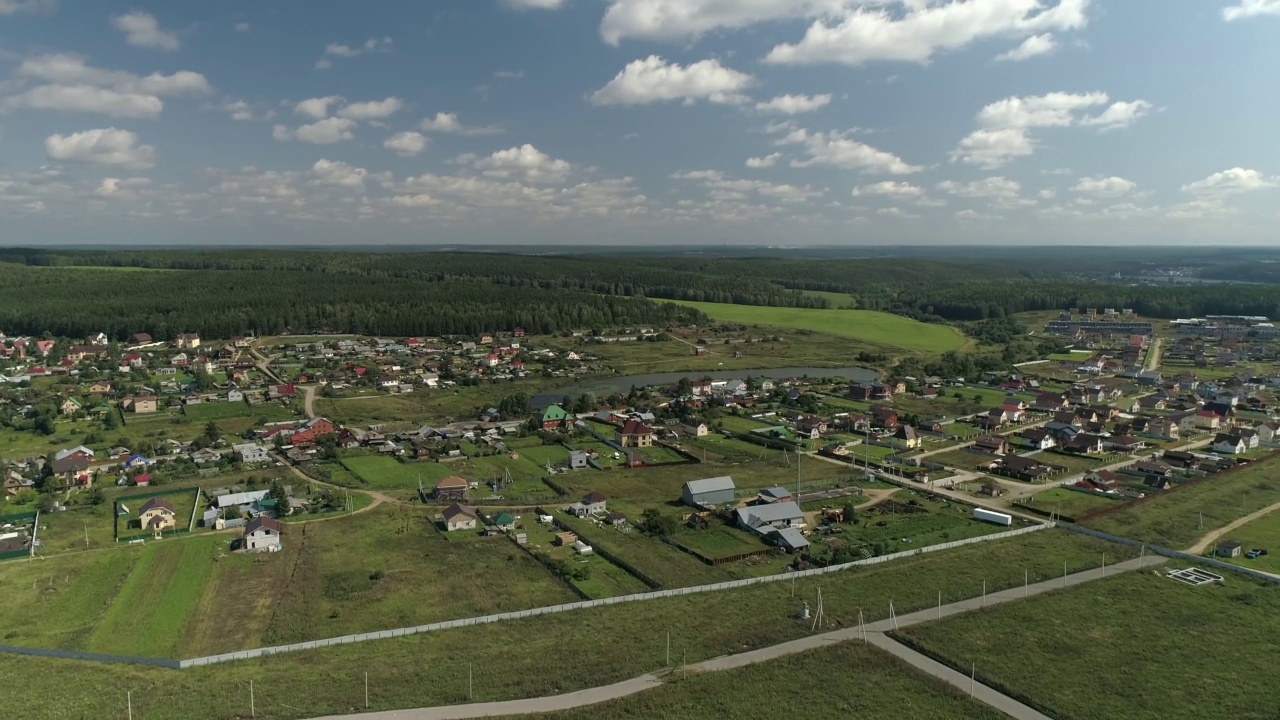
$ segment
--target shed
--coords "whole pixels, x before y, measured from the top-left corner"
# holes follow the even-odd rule
[[[695,507],[707,505],[717,505],[734,501],[736,486],[729,475],[686,482],[682,491],[682,498],[685,503]]]
[[[1215,549],[1215,555],[1224,558],[1237,558],[1241,556],[1242,552],[1242,543],[1232,540],[1228,540],[1218,543]]]
[[[810,544],[800,531],[794,528],[788,527],[782,529],[776,530],[770,533],[770,538],[779,546],[789,552],[794,552],[808,548]]]

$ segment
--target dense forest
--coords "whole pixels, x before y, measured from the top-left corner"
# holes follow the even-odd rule
[[[531,332],[552,333],[573,329],[605,329],[633,325],[691,324],[706,320],[696,310],[667,303],[570,291],[505,286],[475,281],[450,280],[437,282],[336,273],[318,274],[299,271],[129,271],[85,269],[29,268],[0,265],[0,331],[76,337],[100,330],[119,340],[140,331],[165,340],[190,331],[210,337],[321,331],[366,334],[412,335],[471,334],[522,327]]]
[[[83,330],[107,327],[117,335],[144,330],[160,337],[190,331],[216,335],[314,330],[390,334],[470,333],[518,325],[540,332],[642,323],[661,325],[702,319],[697,313],[646,298],[808,308],[831,308],[831,301],[809,290],[848,294],[852,307],[896,313],[930,322],[965,322],[1007,317],[1016,313],[1077,307],[1130,308],[1149,317],[1169,318],[1214,314],[1280,315],[1280,285],[1141,286],[1084,276],[1080,269],[1097,267],[1096,258],[1085,263],[1033,264],[1024,256],[1002,264],[990,253],[975,253],[973,261],[888,258],[721,257],[709,255],[530,255],[447,252],[389,252],[377,253],[270,250],[63,251],[0,249],[0,330],[77,335]],[[1258,277],[1269,275],[1272,264],[1258,262]],[[1217,266],[1241,273],[1238,262]]]

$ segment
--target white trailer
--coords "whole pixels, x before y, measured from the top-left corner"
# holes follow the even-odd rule
[[[1008,514],[994,511],[979,507],[973,510],[973,517],[974,519],[1004,526],[1010,526],[1012,523],[1012,516]]]

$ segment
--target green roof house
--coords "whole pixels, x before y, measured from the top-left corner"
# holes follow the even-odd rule
[[[564,409],[557,405],[551,405],[542,412],[541,419],[541,426],[545,429],[552,430],[559,429],[568,424],[570,416]]]
[[[515,518],[509,513],[503,512],[496,517],[493,521],[494,525],[503,530],[512,530],[515,526]]]

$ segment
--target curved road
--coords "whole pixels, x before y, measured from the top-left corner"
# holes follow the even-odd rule
[[[1184,552],[1191,554],[1200,555],[1207,551],[1217,540],[1227,533],[1277,510],[1280,510],[1280,503],[1275,503],[1236,520],[1222,527],[1209,532]]]

